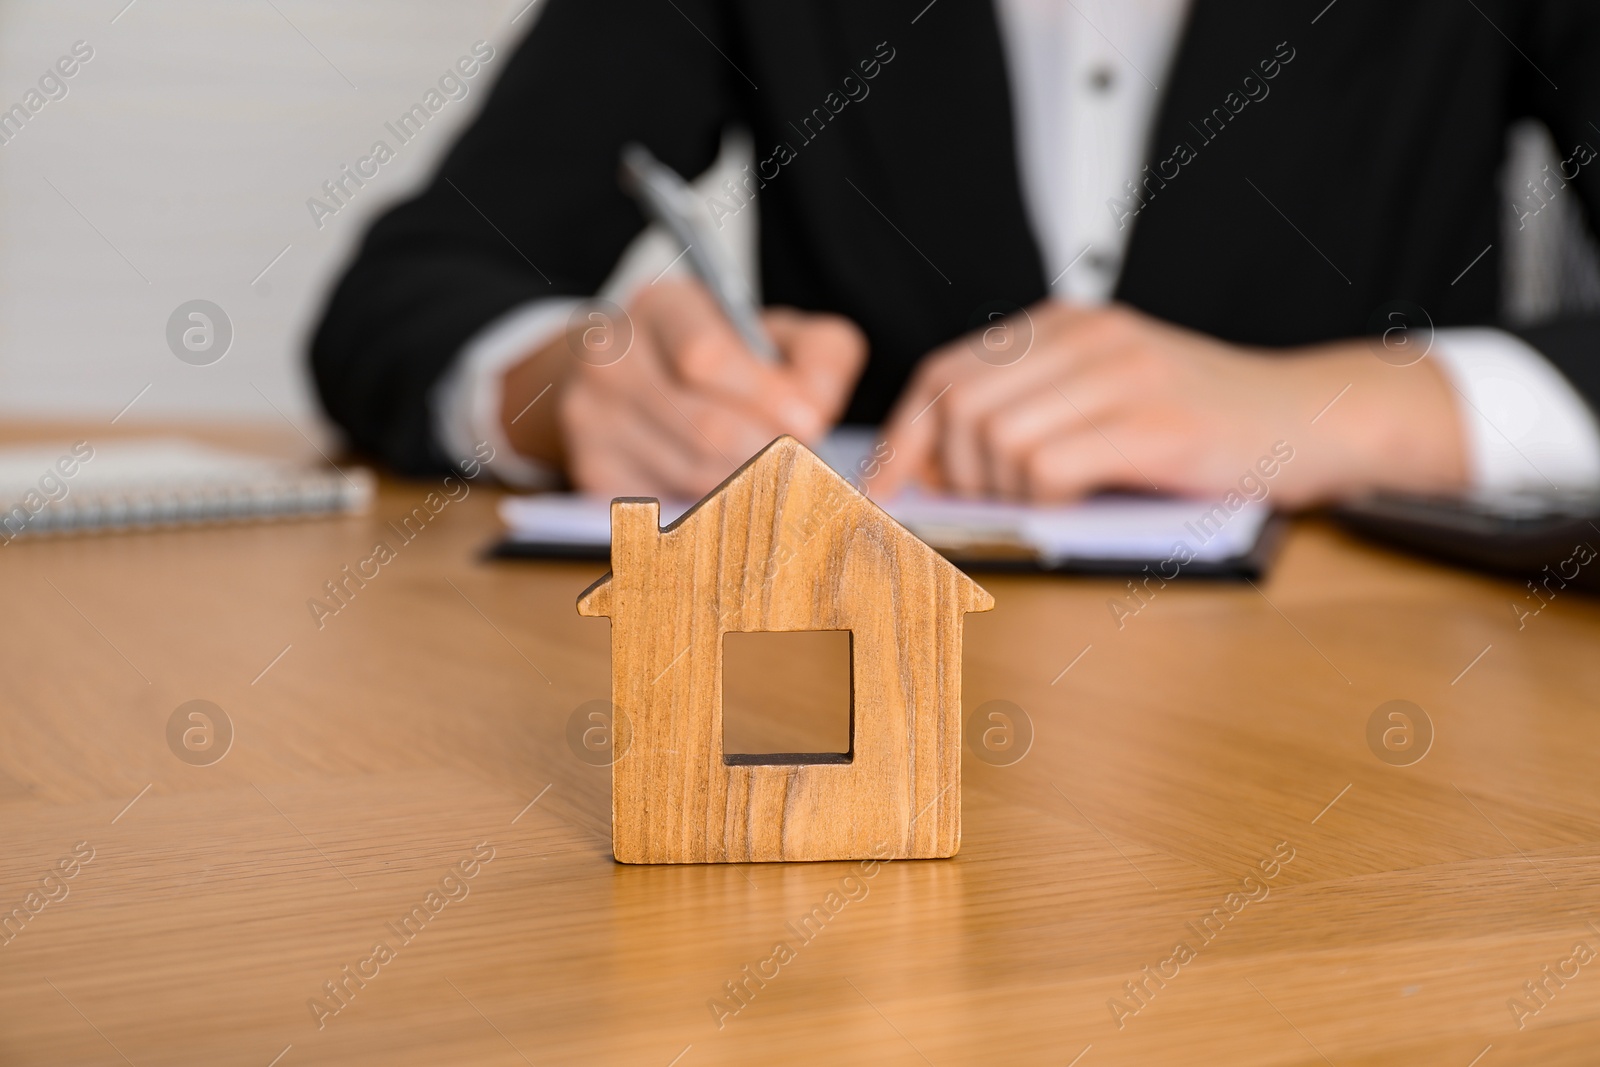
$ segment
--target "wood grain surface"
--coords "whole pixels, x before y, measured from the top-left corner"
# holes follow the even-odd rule
[[[960,845],[961,650],[965,613],[992,609],[992,596],[893,520],[795,439],[785,435],[762,450],[665,531],[657,500],[618,499],[611,504],[612,570],[578,599],[580,614],[610,617],[614,713],[629,723],[630,743],[613,764],[612,842],[614,858],[626,863],[675,863],[914,859],[952,856]],[[851,745],[844,755],[791,753],[788,759],[728,755],[723,748],[723,639],[728,632],[839,631],[851,635]]]
[[[1574,965],[1576,944],[1600,950],[1600,606],[1563,592],[1518,629],[1518,587],[1366,547],[1317,522],[1297,523],[1269,580],[1253,586],[1177,579],[1117,627],[1106,600],[1128,593],[1119,580],[984,578],[998,608],[966,619],[963,709],[1008,700],[1032,722],[1032,742],[1019,761],[963,748],[963,846],[956,858],[913,862],[627,866],[610,858],[610,770],[582,741],[585,704],[610,694],[608,628],[571,610],[603,566],[484,562],[495,493],[478,483],[405,542],[389,527],[441,485],[386,482],[370,516],[1,546],[0,912],[41,905],[0,947],[0,1065],[627,1064],[686,1067],[749,1063],[1392,1065],[1594,1064],[1600,1043],[1600,962]],[[1372,714],[1392,699],[1414,702],[1433,723],[1431,747],[1410,767],[1381,760],[1367,741]],[[181,761],[167,736],[175,709],[196,698],[216,703],[233,726],[231,748],[210,766]],[[306,605],[382,539],[396,556],[318,627]],[[798,717],[808,695],[796,684],[782,706]]]

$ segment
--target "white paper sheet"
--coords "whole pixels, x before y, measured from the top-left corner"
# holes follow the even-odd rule
[[[1234,512],[1218,501],[1122,495],[1102,495],[1072,505],[1046,507],[961,499],[910,492],[875,503],[937,550],[958,552],[975,544],[1025,545],[1046,562],[1081,561],[1165,560],[1187,556],[1195,561],[1216,562],[1244,555],[1255,545],[1271,512],[1262,502],[1247,502]],[[601,546],[610,544],[609,498],[549,493],[502,499],[499,512],[511,539],[520,543]],[[852,429],[833,434],[817,453],[848,477],[858,470],[858,458],[871,453],[871,432]],[[692,503],[663,500],[660,521],[668,525],[690,507]]]

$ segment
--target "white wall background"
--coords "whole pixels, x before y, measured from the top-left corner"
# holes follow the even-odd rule
[[[14,104],[76,40],[95,49],[61,100],[49,102],[0,153],[0,413],[111,417],[149,385],[126,417],[277,418],[265,397],[302,422],[315,410],[302,355],[322,297],[373,214],[416,185],[483,98],[538,9],[519,15],[529,0],[395,0],[364,4],[287,0],[32,0],[0,3],[0,108]],[[497,53],[461,101],[451,102],[319,232],[305,205],[321,184],[387,134],[382,125],[415,102],[477,39],[492,42]],[[176,306],[196,297],[220,304],[234,323],[235,340],[225,359],[204,368],[181,363],[166,347],[166,320]]]

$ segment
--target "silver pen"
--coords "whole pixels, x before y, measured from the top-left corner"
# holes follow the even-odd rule
[[[654,157],[648,149],[637,143],[628,143],[621,152],[620,184],[635,198],[647,218],[661,225],[681,246],[692,270],[711,292],[720,307],[749,348],[763,363],[778,364],[778,350],[760,322],[759,311],[750,288],[696,210],[692,190],[677,173]]]

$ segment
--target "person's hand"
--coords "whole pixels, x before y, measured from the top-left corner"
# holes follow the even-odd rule
[[[866,342],[858,328],[842,317],[778,308],[765,310],[762,321],[782,354],[781,365],[764,365],[748,350],[707,291],[697,281],[664,279],[639,291],[630,301],[622,321],[601,311],[506,374],[501,421],[518,452],[564,466],[576,489],[610,495],[653,495],[690,500],[700,498],[773,438],[786,433],[812,444],[837,421],[864,364]],[[548,384],[553,395],[527,407]]]
[[[974,335],[959,339],[924,358],[885,429],[892,460],[873,492],[884,497],[911,480],[963,495],[991,495],[1040,501],[1066,501],[1099,489],[1127,489],[1202,496],[1222,495],[1286,445],[1293,462],[1272,462],[1270,490],[1284,505],[1304,505],[1374,488],[1442,491],[1461,487],[1466,479],[1465,444],[1450,386],[1429,360],[1401,368],[1380,360],[1363,340],[1274,354],[1227,344],[1122,307],[1085,308],[1048,300]]]

